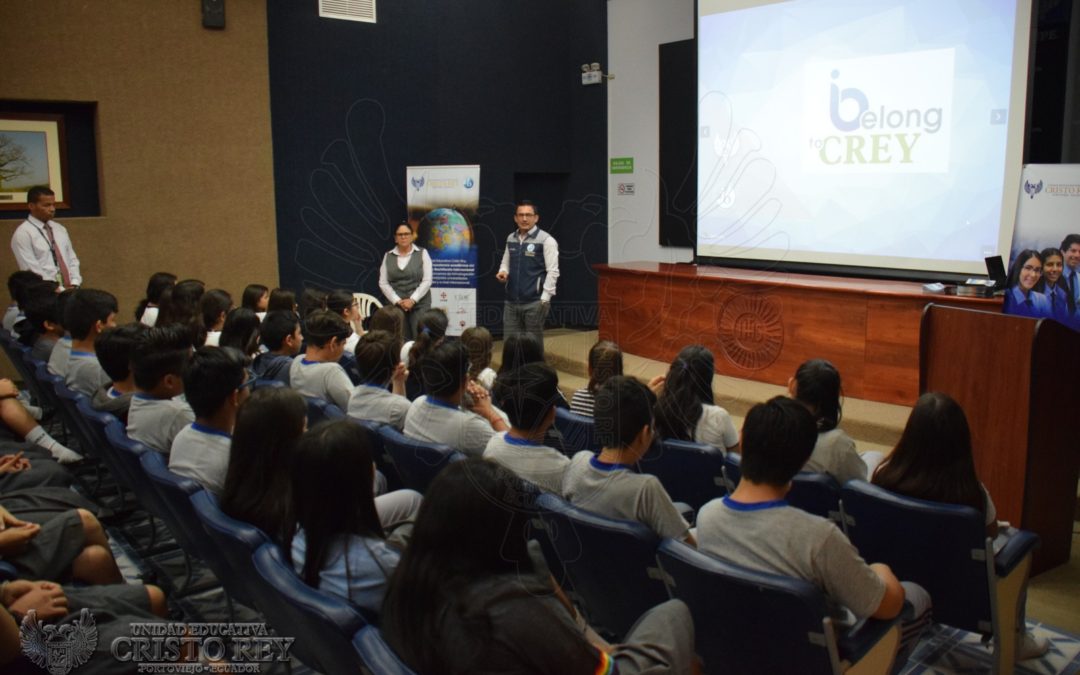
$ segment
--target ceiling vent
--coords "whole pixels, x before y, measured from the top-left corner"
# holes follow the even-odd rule
[[[375,0],[319,0],[319,17],[374,23],[376,22],[376,13]]]

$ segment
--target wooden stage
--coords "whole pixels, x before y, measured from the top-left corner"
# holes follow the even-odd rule
[[[1001,298],[987,299],[928,294],[915,282],[871,280],[680,264],[637,262],[595,266],[599,276],[600,338],[616,341],[624,351],[669,363],[685,344],[704,344],[714,352],[719,374],[784,385],[801,362],[811,358],[828,358],[841,372],[845,396],[911,406],[919,395],[920,316],[929,302],[994,311],[1001,309]]]

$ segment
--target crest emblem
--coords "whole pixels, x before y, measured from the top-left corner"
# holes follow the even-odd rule
[[[1039,193],[1043,188],[1043,181],[1039,180],[1038,182],[1034,184],[1029,181],[1025,181],[1024,186],[1024,191],[1033,199],[1035,195]]]
[[[530,243],[526,246],[526,250],[529,252],[534,252],[535,250],[535,245]]]
[[[98,632],[92,614],[84,608],[77,619],[67,624],[51,625],[42,625],[37,619],[35,610],[29,611],[21,623],[20,634],[23,653],[35,664],[48,671],[52,675],[65,675],[73,669],[87,662],[98,643]]]
[[[467,177],[464,182],[464,187],[467,189],[471,189],[475,184],[472,178],[471,177]]]
[[[422,176],[418,177],[411,178],[411,183],[415,190],[419,191],[423,187],[425,183],[425,178]]]

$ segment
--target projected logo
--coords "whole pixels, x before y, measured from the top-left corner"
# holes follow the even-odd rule
[[[954,49],[940,49],[806,64],[803,71],[804,129],[803,165],[805,170],[816,173],[926,173],[945,172],[948,168],[951,137],[949,113],[952,108],[954,61]]]

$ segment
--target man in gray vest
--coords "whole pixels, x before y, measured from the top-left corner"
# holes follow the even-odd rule
[[[496,278],[508,286],[504,311],[504,338],[523,332],[533,335],[543,347],[543,327],[551,299],[556,293],[556,282],[559,275],[558,258],[558,245],[555,239],[537,227],[539,215],[535,205],[531,201],[523,200],[517,203],[515,214],[516,230],[508,236],[506,246]]]

